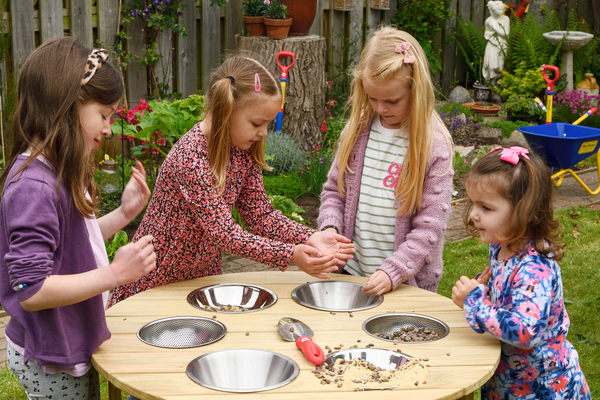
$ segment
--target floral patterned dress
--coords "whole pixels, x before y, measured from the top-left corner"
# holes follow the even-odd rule
[[[198,123],[175,144],[162,165],[151,200],[141,224],[132,241],[136,241],[150,233],[154,238],[153,244],[157,255],[157,268],[135,282],[117,287],[112,294],[110,306],[130,296],[148,289],[174,282],[206,276],[221,274],[221,250],[284,270],[290,262],[296,244],[304,243],[315,231],[291,220],[272,207],[264,188],[261,171],[249,152],[232,145],[224,192],[219,195],[212,187],[212,174],[208,156],[208,145]],[[250,232],[244,230],[233,220],[232,211],[234,205],[248,225]]]
[[[590,391],[579,365],[578,353],[566,338],[570,323],[563,301],[563,290],[560,268],[555,261],[539,254],[530,242],[521,253],[501,261],[497,259],[501,244],[490,244],[490,263],[492,275],[488,283],[490,300],[486,299],[485,287],[481,284],[467,296],[463,310],[468,323],[478,333],[488,332],[501,339],[501,359],[495,374],[482,388],[482,399],[591,399]]]

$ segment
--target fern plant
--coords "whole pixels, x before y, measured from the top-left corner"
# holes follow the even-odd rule
[[[584,80],[584,74],[590,71],[600,45],[600,38],[595,37],[584,46],[573,51],[573,66],[574,82],[577,83]],[[589,25],[585,20],[577,18],[576,10],[570,10],[567,25],[567,31],[578,31],[588,33],[593,33]]]
[[[484,36],[485,28],[476,26],[471,20],[459,17],[457,25],[454,32],[455,36],[464,40],[457,40],[456,42],[464,57],[467,68],[467,81],[483,81],[482,72],[482,67],[487,41]]]

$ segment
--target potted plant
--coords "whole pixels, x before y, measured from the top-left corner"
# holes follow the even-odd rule
[[[510,121],[538,121],[546,114],[543,110],[537,103],[534,98],[523,95],[511,95],[503,104],[500,114],[507,114]]]
[[[280,0],[264,0],[264,4],[266,5],[265,17],[264,21],[267,31],[267,36],[274,39],[283,39],[287,37],[292,23],[292,18],[289,18],[289,12],[286,6],[281,3]]]
[[[292,18],[292,24],[289,31],[289,36],[303,36],[307,35],[314,21],[317,10],[317,0],[281,0],[282,3],[288,8],[290,17]]]
[[[266,36],[266,29],[264,23],[264,14],[266,7],[264,0],[245,0],[242,2],[242,6],[244,17],[244,22],[247,33],[251,36]]]

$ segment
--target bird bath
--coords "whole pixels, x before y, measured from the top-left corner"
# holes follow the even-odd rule
[[[561,46],[563,50],[562,57],[562,68],[563,72],[567,77],[567,85],[565,89],[568,92],[574,90],[573,73],[573,51],[586,45],[593,37],[593,35],[588,33],[576,31],[551,31],[543,34],[543,37],[554,46],[562,45]]]

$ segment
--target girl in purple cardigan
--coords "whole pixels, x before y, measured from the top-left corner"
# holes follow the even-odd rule
[[[357,248],[354,258],[345,264],[344,273],[370,277],[363,291],[369,295],[379,295],[394,289],[402,282],[435,292],[442,275],[443,266],[442,255],[444,234],[451,209],[452,175],[452,145],[449,133],[434,110],[435,97],[425,53],[417,41],[408,33],[389,27],[384,27],[374,33],[363,50],[360,61],[354,72],[351,117],[339,141],[339,148],[321,195],[321,205],[318,223],[322,230],[334,230],[351,239]]]

